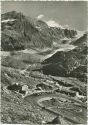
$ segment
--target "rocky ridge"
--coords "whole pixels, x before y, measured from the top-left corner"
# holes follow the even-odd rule
[[[1,19],[2,23],[1,25],[2,29],[2,36],[1,40],[2,44],[1,47],[2,51],[1,58],[1,113],[1,122],[7,124],[31,124],[29,125],[38,124],[61,124],[61,125],[65,124],[69,125],[80,124],[86,124],[87,120],[87,32],[81,34],[74,30],[58,27],[59,28],[54,27],[50,27],[44,22],[40,20],[35,20],[25,16],[21,13],[13,11],[1,15]],[[27,95],[23,96],[22,92],[16,91],[18,90],[17,86],[16,86],[17,90],[13,88],[14,85],[25,86],[27,86]]]

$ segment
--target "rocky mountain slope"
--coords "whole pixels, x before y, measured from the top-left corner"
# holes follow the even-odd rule
[[[87,55],[86,56],[87,52],[87,34],[84,34],[84,35],[75,41],[71,43],[71,44],[75,45],[75,48],[71,50],[65,51],[59,51],[54,54],[54,55],[47,59],[42,62],[43,66],[43,71],[45,74],[49,74],[61,76],[65,76],[68,77],[66,76],[76,77],[80,79],[80,80],[87,81]]]
[[[44,22],[40,20],[33,19],[29,17],[24,16],[22,13],[18,13],[13,11],[1,15],[1,31],[2,35],[1,40],[1,87],[1,122],[5,124],[31,124],[29,125],[38,124],[59,124],[63,125],[86,124],[87,120],[87,33],[76,31],[75,30],[58,27],[50,27]],[[28,88],[26,91],[28,95],[24,95],[18,91],[16,91],[20,89],[14,90],[14,84],[17,88],[18,86],[22,87],[26,85]],[[11,87],[13,89],[7,89]]]
[[[69,38],[73,38],[77,33],[77,32],[73,30],[65,29],[50,27],[44,22],[39,20],[34,20],[30,18],[25,16],[21,13],[18,13],[14,11],[13,11],[1,15],[1,19],[2,25],[1,24],[2,36],[2,44],[1,46],[2,50],[8,51],[11,50],[20,50],[32,47],[35,48],[42,48],[51,47],[53,45],[53,41],[58,42],[61,38],[63,39],[64,37]]]

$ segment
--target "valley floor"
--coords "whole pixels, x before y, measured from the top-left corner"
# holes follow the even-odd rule
[[[56,77],[48,75],[45,75],[41,72],[35,71],[28,71],[22,72],[22,70],[2,66],[2,74],[1,78],[2,84],[1,89],[2,87],[2,92],[1,97],[2,101],[2,110],[1,108],[2,116],[2,123],[17,124],[33,124],[38,123],[36,124],[41,124],[45,123],[45,124],[49,123],[56,124],[69,124],[67,125],[76,124],[86,124],[86,114],[87,110],[86,97],[85,91],[86,85],[85,83],[81,82],[75,78],[73,78],[67,77],[69,78],[61,77]],[[7,86],[12,84],[17,82],[22,85],[27,85],[29,89],[28,95],[25,97],[23,99],[21,94],[14,91],[11,91],[7,89]],[[76,95],[77,91],[80,92],[82,91],[82,98],[79,98],[81,97]],[[58,120],[55,121],[56,117]]]

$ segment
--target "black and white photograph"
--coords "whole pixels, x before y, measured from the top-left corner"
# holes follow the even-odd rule
[[[12,124],[45,125],[49,124],[56,125],[87,125],[87,36],[88,32],[87,27],[87,1],[21,1],[1,1],[1,124]]]

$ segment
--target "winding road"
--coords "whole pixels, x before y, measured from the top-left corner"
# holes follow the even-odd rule
[[[34,93],[24,98],[24,101],[26,101],[34,105],[36,105],[49,112],[50,113],[52,113],[58,116],[59,115],[63,117],[69,121],[73,123],[79,124],[84,123],[85,123],[86,119],[85,119],[86,117],[84,115],[86,111],[86,107],[82,102],[75,99],[67,96],[63,94],[56,93],[50,92],[42,92],[38,93]],[[59,100],[58,103],[58,107],[57,105],[55,106],[53,105],[47,106],[43,104],[45,100],[46,102],[47,100],[47,104],[50,100],[54,99]],[[79,110],[79,111],[77,110],[78,108]],[[67,106],[65,105],[68,104]]]

